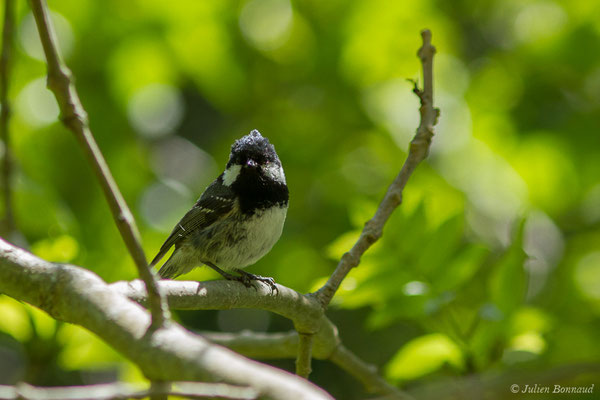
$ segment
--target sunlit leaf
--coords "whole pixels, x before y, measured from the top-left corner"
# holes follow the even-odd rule
[[[43,259],[54,262],[68,262],[73,260],[78,255],[79,249],[79,244],[74,238],[68,235],[62,235],[55,238],[45,239],[37,242],[32,245],[32,252]]]
[[[464,361],[461,350],[451,339],[444,335],[440,334],[429,334],[412,340],[403,346],[386,366],[386,374],[390,379],[397,380],[412,380],[436,371],[445,365],[451,366],[457,369],[462,369]]]
[[[92,333],[76,325],[64,325],[60,331],[58,339],[64,347],[60,355],[59,363],[65,368],[73,370],[80,369],[91,369],[104,368],[108,365],[123,361],[123,358],[118,353]]]

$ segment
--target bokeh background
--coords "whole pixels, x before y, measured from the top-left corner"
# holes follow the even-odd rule
[[[284,234],[273,250],[250,270],[304,293],[318,287],[332,271],[342,253],[349,248],[401,166],[418,121],[418,102],[409,80],[419,80],[420,29],[431,28],[438,51],[435,61],[436,105],[442,110],[429,160],[418,169],[405,190],[404,203],[387,225],[383,237],[346,279],[328,314],[337,325],[347,346],[364,359],[377,365],[391,382],[415,391],[476,373],[482,376],[533,373],[531,383],[594,384],[600,391],[600,374],[577,366],[600,358],[600,3],[587,0],[390,1],[378,0],[119,1],[51,0],[50,4],[63,56],[72,71],[93,132],[140,227],[147,256],[152,258],[173,226],[226,164],[231,142],[257,128],[274,143],[285,168],[292,195]],[[73,137],[58,121],[58,107],[45,86],[45,66],[35,24],[25,1],[19,1],[15,59],[11,93],[14,106],[11,134],[17,167],[13,189],[21,244],[45,259],[85,266],[109,282],[136,278],[135,268],[122,243],[96,181]],[[13,384],[22,380],[42,386],[143,380],[137,369],[85,330],[50,319],[41,312],[0,295],[0,384]],[[193,331],[278,331],[292,329],[289,321],[259,310],[175,313]],[[315,361],[312,379],[339,399],[364,399],[367,395],[358,383],[330,363]],[[573,364],[572,372],[543,381],[534,374]],[[182,279],[219,279],[210,269],[199,269]],[[293,371],[293,360],[270,360],[274,364]],[[491,392],[511,398],[508,384]]]

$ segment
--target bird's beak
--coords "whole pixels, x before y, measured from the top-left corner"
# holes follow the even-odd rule
[[[248,159],[246,163],[246,166],[252,168],[256,168],[258,165],[254,160],[250,159]]]

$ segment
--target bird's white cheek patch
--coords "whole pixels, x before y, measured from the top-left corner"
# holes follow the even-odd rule
[[[278,165],[275,163],[268,163],[267,165],[263,167],[265,175],[269,176],[273,181],[282,183],[286,183],[285,175],[282,167]]]
[[[225,186],[229,186],[233,183],[234,183],[240,173],[241,167],[240,165],[232,165],[224,171],[223,179],[223,183]]]

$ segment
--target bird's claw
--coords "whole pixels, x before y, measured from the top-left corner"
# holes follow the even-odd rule
[[[278,289],[273,278],[269,277],[265,277],[258,275],[253,274],[243,271],[237,271],[241,274],[239,277],[235,277],[235,279],[243,284],[247,287],[252,287],[256,290],[258,290],[254,283],[256,281],[263,283],[271,289],[271,293],[278,293]]]

